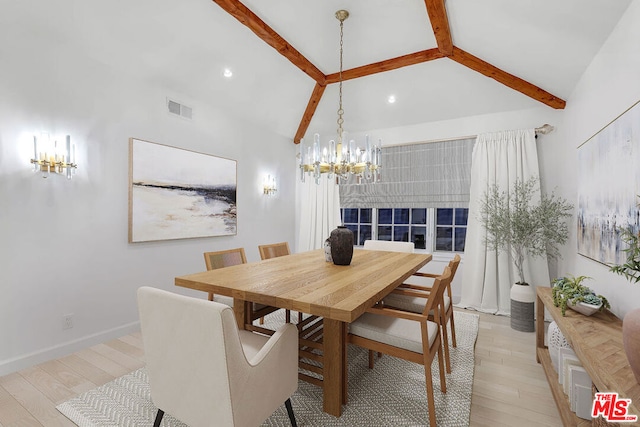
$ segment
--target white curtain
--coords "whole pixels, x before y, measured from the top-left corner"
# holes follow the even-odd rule
[[[325,240],[328,238],[331,231],[341,224],[340,217],[340,208],[339,187],[335,182],[335,178],[328,179],[324,174],[320,179],[320,183],[317,185],[312,177],[307,176],[305,182],[300,184],[300,199],[301,205],[300,209],[299,232],[299,238],[297,248],[299,252],[322,248]]]
[[[469,213],[465,246],[464,268],[460,306],[488,313],[510,315],[510,288],[518,279],[517,271],[511,261],[508,252],[497,253],[486,245],[485,240],[486,231],[478,220],[480,203],[484,193],[494,185],[498,185],[501,191],[511,191],[516,180],[525,181],[539,174],[538,158],[536,149],[535,130],[527,130],[505,131],[478,135],[472,156]],[[549,275],[546,257],[526,258],[524,265],[524,272],[527,282],[531,285],[549,285]]]

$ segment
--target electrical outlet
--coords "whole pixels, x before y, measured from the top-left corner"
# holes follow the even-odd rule
[[[73,314],[68,314],[63,316],[63,329],[69,329],[73,328]]]

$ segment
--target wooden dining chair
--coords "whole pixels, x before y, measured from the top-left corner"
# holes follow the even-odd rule
[[[290,252],[288,242],[284,242],[276,243],[272,244],[260,245],[258,247],[261,259],[262,260],[283,256],[290,255]],[[285,310],[285,319],[286,323],[290,323],[290,310]],[[255,317],[251,317],[250,320],[251,321],[255,320]]]
[[[441,307],[440,300],[447,285],[451,279],[451,270],[446,266],[444,274],[435,279],[430,292],[411,289],[405,289],[401,291],[406,295],[414,295],[422,298],[426,302],[421,313],[416,313],[386,306],[383,302],[379,302],[349,325],[348,342],[374,352],[379,352],[392,356],[424,365],[429,417],[430,426],[436,426],[435,401],[433,393],[432,363],[437,354],[438,358],[440,384],[442,393],[446,393],[446,382],[440,326],[437,322],[429,320],[429,313],[433,311],[435,319],[441,319],[440,313]]]
[[[315,315],[308,315],[305,318],[302,312],[298,312],[298,320],[297,324],[299,336],[299,366],[303,371],[299,373],[299,378],[312,384],[322,387],[322,382],[319,378],[322,374],[322,365],[324,361],[323,330],[323,318]],[[278,243],[257,246],[262,260],[283,256],[290,255],[288,242],[282,242]],[[286,317],[288,323],[290,320],[290,311],[286,309]],[[311,360],[316,363],[308,363],[307,360]],[[307,374],[312,372],[315,376]]]
[[[211,270],[247,263],[244,248],[235,248],[227,250],[208,252],[203,253],[207,270]],[[233,298],[219,295],[215,297],[217,302],[221,302],[229,306],[233,307]],[[214,294],[210,292],[208,296],[209,301],[214,301]]]
[[[290,251],[289,247],[288,242],[283,242],[271,244],[261,245],[257,246],[262,260],[288,255],[290,255]]]
[[[235,248],[233,249],[218,251],[204,253],[205,262],[207,270],[211,270],[247,263],[244,248]],[[249,304],[252,321],[258,318],[263,325],[265,315],[277,310],[275,307],[271,307],[256,303]],[[233,308],[233,298],[216,294],[215,298],[213,293],[209,293],[207,298],[211,301],[215,301],[223,303]]]
[[[447,372],[451,374],[451,367],[449,349],[448,329],[447,324],[450,324],[452,346],[457,347],[455,331],[454,312],[452,298],[451,285],[461,260],[460,254],[456,254],[447,266],[451,271],[451,277],[443,293],[443,297],[441,301],[442,306],[440,312],[441,318],[439,322],[442,329],[443,345],[445,353],[445,359]],[[404,283],[386,297],[384,299],[385,305],[394,307],[413,312],[420,313],[424,307],[424,297],[403,294],[402,290],[411,289],[429,293],[433,286],[411,283]],[[437,274],[417,272],[414,276],[435,279],[439,277]],[[435,313],[429,313],[429,320],[434,320]]]

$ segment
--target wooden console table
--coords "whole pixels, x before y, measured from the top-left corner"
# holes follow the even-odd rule
[[[597,390],[601,392],[617,392],[621,397],[632,399],[628,413],[640,416],[640,386],[636,381],[623,348],[622,333],[622,321],[608,311],[597,313],[591,316],[585,316],[570,309],[566,309],[566,317],[562,316],[560,308],[553,305],[551,288],[538,286],[536,306],[536,359],[543,367],[564,426],[582,426],[591,425],[591,421],[578,418],[570,409],[569,401],[557,379],[558,375],[553,367],[548,349],[544,344],[544,307],[548,310],[591,378]]]

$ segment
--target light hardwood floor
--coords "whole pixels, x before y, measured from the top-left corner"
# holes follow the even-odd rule
[[[542,368],[535,360],[535,334],[513,331],[509,325],[509,318],[480,314],[479,332],[476,347],[475,369],[471,411],[471,426],[519,426],[562,426],[561,422]],[[138,332],[75,353],[71,355],[35,366],[0,378],[0,427],[45,426],[76,426],[55,409],[55,405],[143,366],[144,356],[141,337]]]

